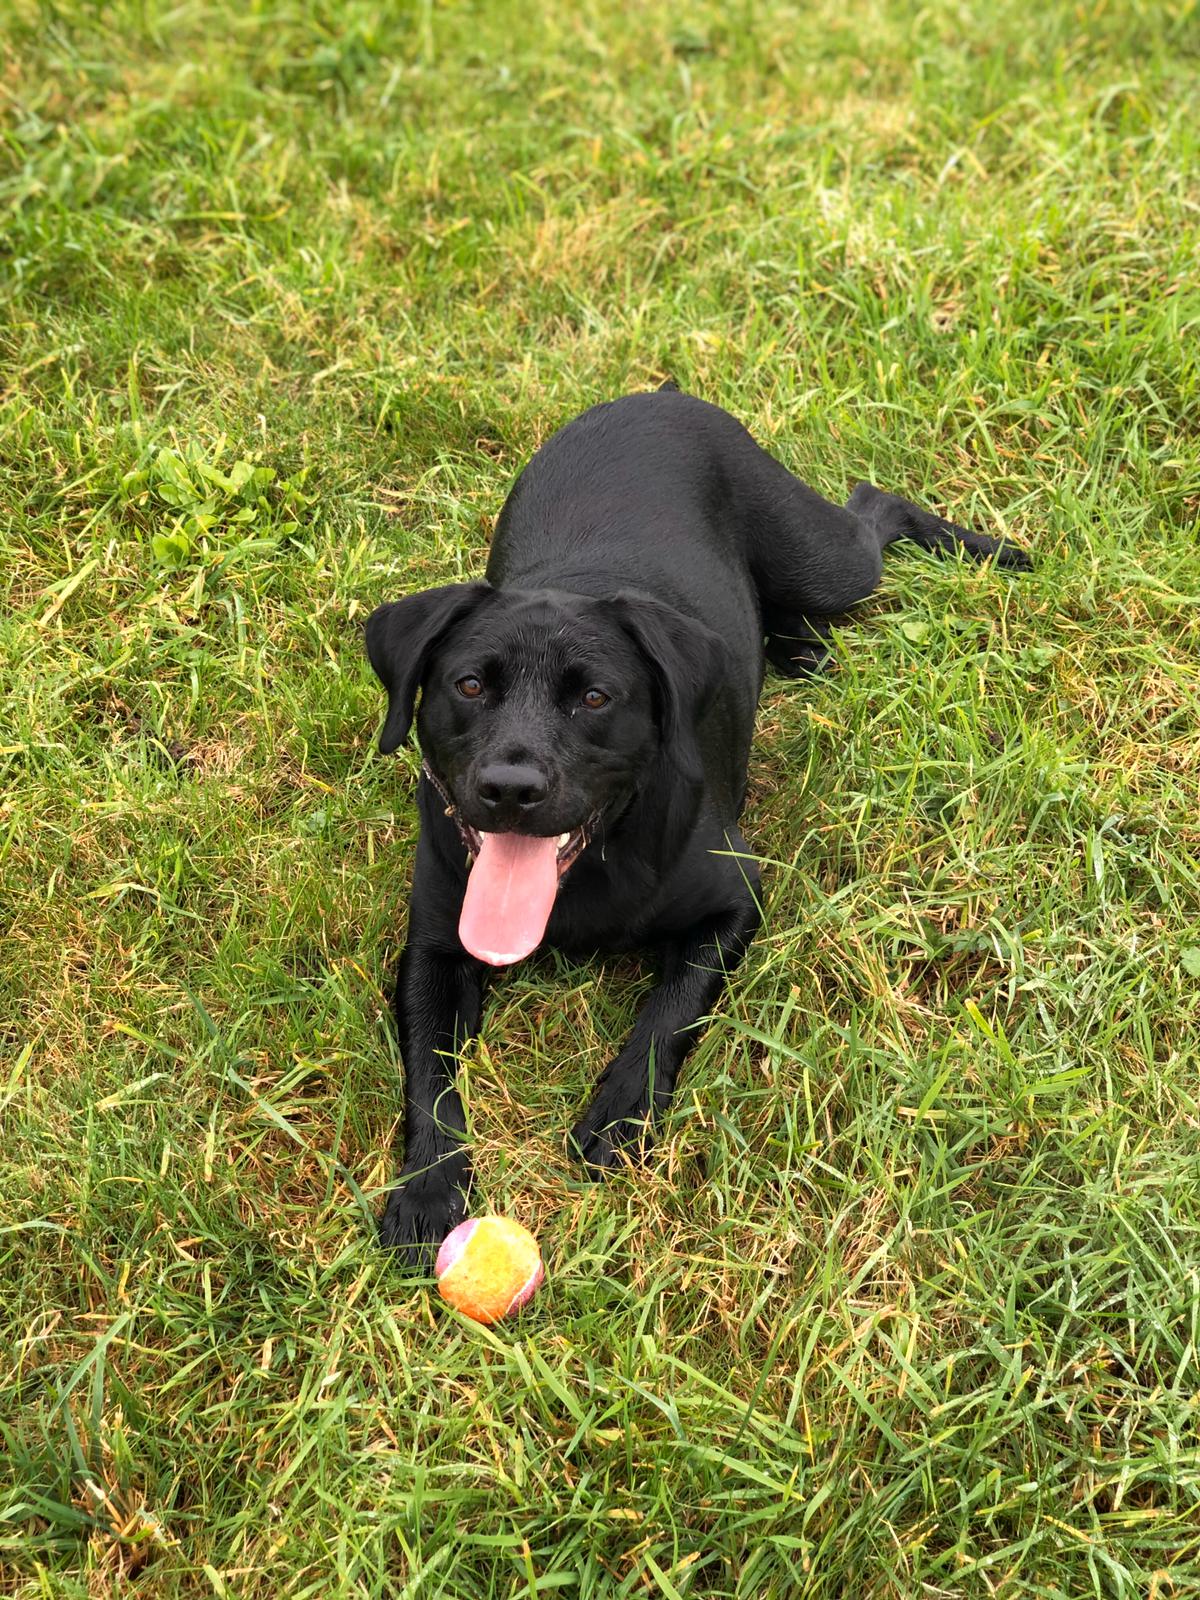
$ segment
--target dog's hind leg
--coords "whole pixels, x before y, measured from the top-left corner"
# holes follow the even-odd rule
[[[846,507],[869,526],[876,535],[881,550],[895,541],[906,539],[939,553],[953,553],[960,549],[976,560],[994,558],[996,565],[1013,570],[1029,570],[1033,564],[1027,553],[1003,540],[969,531],[898,496],[861,481],[853,490]]]
[[[961,551],[978,560],[994,558],[998,565],[1014,570],[1026,570],[1031,563],[1026,553],[1000,540],[968,531],[895,495],[860,482],[843,508],[823,499],[763,451],[758,451],[743,482],[745,526],[750,564],[759,593],[768,659],[775,670],[794,677],[818,670],[826,662],[830,622],[873,593],[881,578],[883,550],[903,538],[940,553]]]
[[[882,546],[876,529],[851,509],[828,502],[763,452],[758,456],[745,509],[745,527],[751,569],[759,594],[767,660],[775,671],[788,677],[817,673],[828,661],[831,621],[874,592],[882,573]]]

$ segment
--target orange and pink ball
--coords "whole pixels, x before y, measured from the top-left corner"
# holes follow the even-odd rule
[[[435,1267],[439,1290],[448,1303],[474,1320],[487,1324],[498,1321],[526,1304],[544,1279],[544,1270],[537,1241],[527,1229],[511,1219],[493,1215],[467,1220],[451,1231],[440,1247]]]

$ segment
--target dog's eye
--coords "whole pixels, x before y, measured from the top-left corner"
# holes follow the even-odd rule
[[[598,710],[605,706],[609,700],[609,696],[597,688],[590,688],[581,695],[581,702],[587,709]]]
[[[464,698],[475,699],[481,696],[483,692],[483,684],[477,676],[469,675],[456,681],[456,689]]]

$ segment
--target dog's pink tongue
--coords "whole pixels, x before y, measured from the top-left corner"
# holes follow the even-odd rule
[[[481,833],[481,850],[468,876],[467,887],[458,930],[462,945],[476,958],[495,965],[507,965],[529,955],[543,939],[558,885],[556,840],[509,833]]]

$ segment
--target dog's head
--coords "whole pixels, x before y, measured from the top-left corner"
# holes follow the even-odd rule
[[[379,748],[394,752],[409,732],[418,693],[417,731],[426,763],[450,805],[475,862],[463,920],[475,901],[484,913],[475,953],[496,962],[516,959],[541,940],[558,881],[602,823],[618,817],[646,782],[663,781],[664,762],[675,785],[694,785],[701,776],[695,734],[697,720],[721,679],[725,655],[718,637],[697,621],[649,597],[628,593],[601,600],[550,591],[497,590],[481,582],[426,591],[377,608],[367,623],[367,654],[389,697]],[[521,932],[518,914],[495,910],[501,892],[528,902]]]

